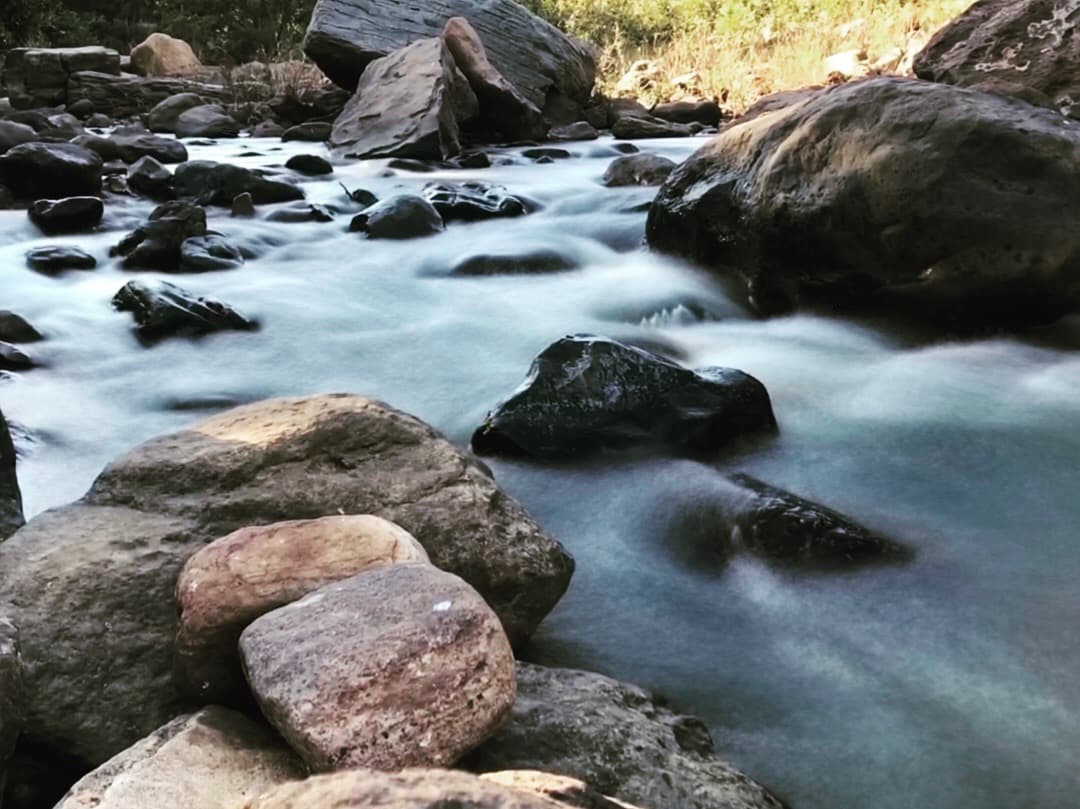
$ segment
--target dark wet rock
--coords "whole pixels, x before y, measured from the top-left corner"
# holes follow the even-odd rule
[[[623,154],[630,155],[640,153],[640,150],[635,144],[627,142],[620,142],[612,145],[612,148]]]
[[[36,367],[36,363],[30,356],[20,349],[15,346],[5,342],[0,341],[0,370],[9,371],[20,371],[29,370]]]
[[[133,118],[151,111],[156,105],[174,95],[186,92],[195,92],[206,100],[202,103],[227,102],[230,91],[225,87],[177,77],[161,77],[149,78],[130,75],[113,75],[91,71],[82,71],[69,76],[68,89],[70,94],[89,98],[98,112],[117,120]]]
[[[269,120],[258,123],[252,130],[252,137],[259,138],[279,138],[285,133],[285,128],[280,124],[275,121]]]
[[[728,507],[731,513],[722,523],[728,536],[722,537],[727,551],[743,550],[771,561],[788,564],[842,567],[866,563],[908,561],[914,555],[909,548],[859,525],[845,515],[744,474],[735,474],[728,479],[738,488],[739,493]]]
[[[610,187],[641,185],[661,185],[677,165],[671,160],[655,154],[641,153],[616,158],[608,167],[603,177],[603,185]]]
[[[324,206],[305,203],[300,203],[270,212],[266,217],[267,221],[286,223],[319,222],[332,222],[334,217],[330,210]]]
[[[101,222],[104,212],[104,206],[100,198],[92,196],[84,196],[53,200],[39,200],[33,203],[28,210],[29,219],[43,232],[50,235],[73,233],[91,229]]]
[[[430,203],[421,197],[410,195],[398,195],[378,202],[354,217],[350,224],[350,230],[365,232],[371,238],[406,239],[428,236],[442,232],[446,228],[437,209]]]
[[[914,80],[880,76],[777,101],[772,111],[746,117],[726,128],[670,175],[649,212],[647,235],[652,247],[698,259],[742,280],[752,304],[762,314],[785,313],[803,304],[855,308],[873,305],[893,314],[959,325],[1005,326],[1049,320],[1076,306],[1080,298],[1080,231],[1073,225],[1080,220],[1080,124],[1012,98]]]
[[[87,128],[104,129],[113,125],[113,120],[109,116],[102,113],[95,113],[87,117],[84,123]]]
[[[223,330],[254,330],[258,324],[244,316],[227,304],[210,298],[199,297],[167,282],[130,281],[113,297],[112,304],[115,309],[132,313],[140,336],[153,339],[177,335],[194,335]]]
[[[681,101],[659,104],[652,108],[650,112],[654,117],[674,123],[687,124],[697,123],[710,127],[717,127],[724,118],[724,113],[720,106],[714,101]]]
[[[23,663],[19,647],[19,637],[17,627],[5,616],[0,614],[0,790],[3,789],[10,760],[23,727],[25,711],[25,702]],[[0,492],[0,541],[12,533],[12,525],[5,525],[3,496]],[[0,413],[0,431],[6,433],[6,426]],[[4,453],[0,447],[0,457]],[[7,459],[0,458],[0,463]]]
[[[69,246],[48,245],[31,249],[26,254],[28,266],[37,271],[47,274],[59,273],[71,269],[86,270],[95,268],[97,264],[96,258],[91,254],[80,248]]]
[[[548,138],[553,141],[583,141],[594,140],[598,138],[599,134],[593,126],[585,121],[579,121],[574,123],[554,128],[549,131]]]
[[[616,138],[632,140],[637,139],[688,137],[700,132],[700,125],[673,123],[650,115],[645,117],[627,116],[618,118],[612,127],[612,133]]]
[[[409,158],[395,158],[388,161],[387,165],[387,169],[398,171],[405,171],[413,173],[433,173],[446,165],[441,161],[431,161]],[[387,176],[393,176],[391,171]]]
[[[8,120],[0,120],[0,154],[4,153],[14,147],[37,139],[37,132],[28,125]]]
[[[289,127],[281,135],[282,141],[293,141],[324,142],[329,140],[333,127],[330,122],[310,121]]]
[[[147,221],[127,236],[111,250],[111,255],[123,255],[125,268],[154,269],[168,271],[177,271],[180,262],[182,245],[189,238],[205,236],[207,232],[205,209],[182,201],[171,201],[159,206],[150,215]]]
[[[539,458],[569,457],[609,449],[648,446],[695,454],[714,452],[745,436],[776,433],[776,423],[767,391],[759,381],[739,369],[714,368],[692,371],[653,353],[606,338],[589,335],[574,335],[558,340],[538,355],[521,387],[489,413],[483,424],[473,433],[472,446],[478,454],[524,455]]]
[[[71,143],[82,147],[94,152],[100,156],[102,160],[107,162],[120,161],[119,150],[114,140],[105,136],[88,133],[84,133],[72,139]]]
[[[139,194],[155,200],[169,200],[175,195],[172,172],[152,156],[141,157],[130,169],[127,178],[127,183],[130,189]]]
[[[207,105],[207,99],[195,93],[185,92],[170,96],[153,107],[148,114],[147,122],[151,131],[156,132],[175,133],[177,120],[181,114],[192,108]]]
[[[466,169],[489,168],[492,164],[490,157],[484,152],[475,150],[464,152],[449,159],[448,162],[452,167]]]
[[[0,411],[0,540],[4,540],[24,524],[21,494],[16,475],[16,455],[8,424],[2,411]]]
[[[0,185],[0,210],[6,210],[18,207],[18,203],[13,192],[4,185]]]
[[[192,138],[228,138],[235,137],[239,134],[240,128],[236,120],[229,115],[221,105],[213,104],[208,104],[187,109],[177,117],[174,129],[175,133],[178,137]]]
[[[349,190],[343,183],[341,185],[350,201],[364,206],[365,208],[374,205],[378,200],[377,196],[366,189],[360,188]]]
[[[441,159],[461,152],[461,128],[463,123],[477,114],[478,102],[466,78],[457,67],[443,40],[437,37],[417,41],[370,64],[357,85],[356,93],[334,123],[330,144],[337,154],[360,158],[393,157]]]
[[[70,100],[80,100],[84,94],[70,91],[70,78],[84,71],[95,71],[110,75],[118,74],[120,70],[120,58],[117,51],[95,46],[72,48],[15,48],[7,52],[4,67],[4,88],[15,106],[24,109],[65,104]]]
[[[26,343],[35,342],[43,339],[42,334],[23,317],[11,311],[0,309],[0,341],[11,343]]]
[[[188,159],[188,153],[184,144],[173,138],[150,134],[134,134],[132,135],[114,135],[113,140],[116,144],[119,157],[126,163],[133,163],[145,156],[150,156],[164,164],[172,164],[184,162]]]
[[[575,259],[564,255],[553,249],[544,248],[515,254],[504,254],[488,253],[469,256],[454,263],[451,268],[451,276],[478,276],[524,274],[541,274],[568,271],[580,266]]]
[[[183,272],[203,272],[234,269],[243,265],[244,257],[239,249],[218,234],[208,234],[204,236],[192,237],[184,240],[180,248],[179,270]]]
[[[551,160],[568,159],[572,157],[571,153],[565,149],[554,147],[537,147],[523,150],[522,157],[539,161],[546,158]]]
[[[86,98],[82,98],[77,100],[71,101],[66,105],[66,112],[84,121],[94,113],[94,107],[93,102]]]
[[[231,215],[234,217],[253,217],[255,214],[255,205],[251,193],[246,192],[234,196],[231,206]]]
[[[274,96],[265,103],[275,118],[288,126],[313,121],[332,121],[341,113],[353,93],[355,83],[347,91],[339,87],[328,85],[321,85],[313,87],[302,87],[292,91]]]
[[[0,180],[20,198],[38,199],[100,194],[103,161],[96,153],[74,144],[42,143],[32,142],[15,146],[0,157]]]
[[[421,193],[424,199],[431,203],[439,213],[444,222],[457,221],[476,221],[495,218],[518,217],[530,212],[530,208],[525,201],[511,194],[502,186],[478,182],[468,182],[460,184],[430,183],[425,186]]]
[[[253,202],[258,205],[299,200],[304,198],[304,190],[283,180],[267,178],[252,170],[237,166],[209,161],[190,161],[179,165],[175,170],[174,179],[177,196],[194,198],[206,205],[230,206],[237,195],[246,192],[251,194]]]
[[[285,165],[289,169],[307,175],[317,176],[326,175],[333,173],[333,165],[327,160],[317,155],[303,154],[299,155],[295,155],[288,160]]]

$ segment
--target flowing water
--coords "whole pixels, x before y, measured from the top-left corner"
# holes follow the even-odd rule
[[[530,653],[542,662],[589,668],[643,684],[709,721],[720,753],[802,809],[1018,809],[1077,806],[1080,801],[1080,354],[1072,350],[1077,324],[1066,324],[1037,339],[926,340],[848,321],[802,316],[764,322],[750,319],[706,272],[639,250],[650,189],[604,189],[598,181],[615,152],[604,141],[570,146],[576,158],[539,166],[508,151],[511,164],[487,170],[384,176],[384,161],[341,165],[332,179],[304,183],[310,200],[340,206],[334,223],[282,224],[212,212],[210,226],[258,255],[238,271],[164,277],[194,292],[218,297],[261,320],[262,329],[139,345],[127,316],[110,311],[109,298],[131,276],[106,257],[108,247],[150,212],[150,204],[134,200],[109,205],[104,233],[45,240],[20,212],[0,212],[1,304],[28,317],[50,339],[28,348],[48,366],[0,383],[0,404],[16,426],[28,515],[79,497],[105,463],[142,439],[177,429],[230,404],[277,395],[343,390],[374,395],[427,420],[463,444],[491,406],[520,382],[534,354],[565,333],[590,332],[660,344],[690,366],[732,365],[759,377],[770,391],[782,433],[776,440],[708,465],[684,460],[615,458],[564,466],[494,461],[497,479],[573,552],[579,564],[570,591],[543,626]],[[726,491],[722,473],[738,469],[821,502],[918,548],[914,564],[842,574],[784,572],[742,557],[724,565],[712,551],[711,510]],[[384,196],[435,179],[484,179],[539,200],[545,209],[525,218],[454,226],[434,238],[398,243],[369,241],[345,231],[351,210],[337,181]],[[457,278],[447,270],[460,257],[553,247],[581,262],[581,269],[552,275]],[[48,278],[25,268],[24,251],[45,242],[79,244],[103,260],[98,270]],[[292,153],[318,151],[310,145],[240,140],[192,148],[192,155],[255,167],[279,165]],[[669,140],[643,146],[680,160],[698,144]]]

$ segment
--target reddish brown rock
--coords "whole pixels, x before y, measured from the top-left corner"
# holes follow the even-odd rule
[[[196,74],[202,69],[202,64],[188,43],[163,33],[153,33],[131,50],[131,66],[134,72],[143,76],[180,76]]]

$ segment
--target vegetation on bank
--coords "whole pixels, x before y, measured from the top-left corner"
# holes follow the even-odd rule
[[[738,110],[765,93],[826,81],[825,58],[835,53],[852,50],[865,51],[868,68],[879,60],[887,68],[921,47],[928,35],[964,9],[971,0],[524,0],[524,4],[569,32],[596,43],[602,50],[600,86],[610,93],[635,60],[648,59],[655,63],[657,78],[640,90],[648,101],[694,92],[721,98]],[[207,63],[235,64],[253,60],[278,61],[297,57],[314,0],[83,0],[6,0],[13,8],[0,15],[0,48],[29,44],[58,45],[102,44],[125,50],[156,29],[189,40]],[[693,78],[679,86],[671,80],[689,75]]]

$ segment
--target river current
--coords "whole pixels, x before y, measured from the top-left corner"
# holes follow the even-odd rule
[[[588,332],[657,344],[689,366],[730,365],[755,375],[770,391],[781,432],[775,440],[711,462],[614,456],[579,465],[489,461],[502,486],[575,555],[578,565],[570,591],[538,632],[528,655],[540,662],[591,669],[649,687],[709,722],[719,753],[801,809],[1028,809],[1076,806],[1080,789],[1080,358],[1078,321],[1032,335],[951,339],[891,331],[870,323],[803,315],[761,322],[748,316],[708,273],[641,249],[646,204],[656,189],[605,189],[599,179],[617,153],[603,140],[568,146],[574,158],[538,165],[510,149],[495,169],[385,174],[386,160],[340,165],[330,179],[304,181],[309,201],[339,206],[333,223],[283,224],[210,211],[210,227],[257,255],[236,271],[187,275],[126,272],[106,252],[153,208],[142,199],[111,202],[99,233],[45,239],[20,211],[0,211],[1,305],[25,316],[49,339],[26,348],[47,366],[0,382],[0,405],[14,424],[27,516],[78,498],[107,461],[153,435],[178,429],[229,405],[272,396],[340,391],[370,394],[424,419],[464,445],[489,408],[519,385],[535,353],[566,333]],[[732,471],[742,471],[827,505],[917,549],[913,564],[845,573],[797,573],[740,557],[723,564],[712,517]],[[352,211],[338,182],[386,196],[433,180],[498,182],[543,204],[543,211],[518,219],[451,225],[443,235],[404,242],[369,241],[346,230]],[[109,298],[132,277],[167,279],[193,292],[220,298],[261,321],[261,330],[139,344],[128,315],[111,311]],[[582,265],[569,273],[453,278],[448,268],[464,257],[553,247]],[[253,167],[280,166],[292,153],[322,153],[322,146],[242,139],[190,147],[191,156]],[[76,244],[98,255],[99,269],[49,277],[26,268],[25,250],[46,243]],[[701,142],[641,142],[640,147],[682,160]]]

